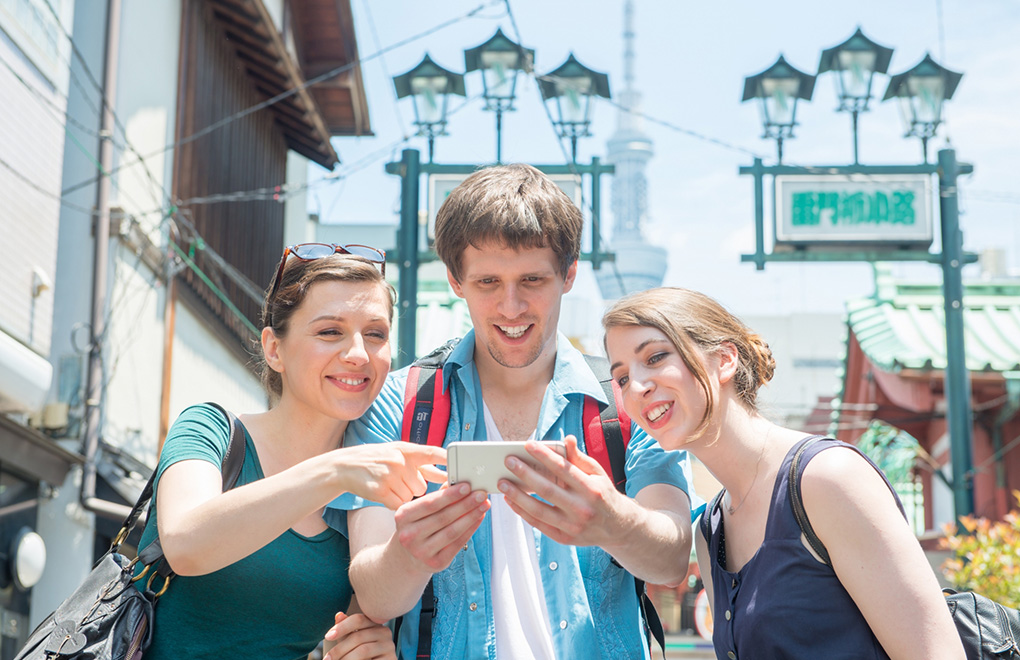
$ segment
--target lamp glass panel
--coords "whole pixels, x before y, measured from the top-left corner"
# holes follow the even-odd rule
[[[874,51],[845,50],[838,52],[839,70],[839,82],[841,97],[848,98],[865,99],[870,97],[870,89],[877,56]]]
[[[941,76],[913,76],[908,78],[906,82],[907,90],[913,110],[913,118],[915,122],[924,123],[939,123],[941,116],[941,107],[944,99],[945,87],[944,81]]]
[[[483,82],[486,98],[513,99],[519,58],[518,53],[511,51],[489,51],[481,53],[480,57],[483,74]]]
[[[557,88],[559,92],[559,105],[561,113],[561,122],[576,124],[587,123],[589,119],[592,82],[591,78],[570,78],[557,81]]]
[[[767,124],[786,126],[792,126],[794,122],[796,103],[800,85],[799,79],[794,78],[766,78],[761,81],[761,86],[763,94],[763,109]]]
[[[446,96],[449,80],[444,76],[415,77],[411,81],[411,85],[418,122],[424,124],[435,124],[444,122]]]
[[[515,69],[505,67],[500,62],[491,67],[484,69],[483,74],[484,96],[490,99],[513,99],[517,72]]]

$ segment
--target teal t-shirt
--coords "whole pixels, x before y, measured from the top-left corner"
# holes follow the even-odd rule
[[[152,645],[145,654],[145,660],[189,660],[203,658],[257,658],[261,660],[304,660],[333,624],[335,613],[347,609],[352,593],[347,573],[350,559],[348,539],[331,528],[309,539],[290,529],[263,548],[224,569],[203,576],[176,576],[156,605]],[[220,466],[230,439],[227,419],[215,407],[199,405],[186,409],[170,428],[157,468],[156,488],[164,470],[178,461],[193,459],[205,460]],[[237,487],[264,477],[254,445],[245,429],[246,452]],[[157,515],[153,505],[139,547],[145,548],[156,535]],[[147,577],[136,584],[143,589]],[[161,577],[152,584],[157,591]]]

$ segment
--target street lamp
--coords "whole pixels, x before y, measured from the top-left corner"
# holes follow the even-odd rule
[[[793,128],[796,124],[795,116],[798,99],[811,100],[816,77],[797,70],[780,55],[776,62],[770,67],[757,75],[746,77],[742,102],[754,98],[759,99],[765,133],[762,138],[772,138],[777,141],[778,161],[781,165],[783,152],[782,145],[784,139],[793,138]]]
[[[570,138],[572,150],[572,162],[576,163],[577,138],[590,136],[589,128],[591,120],[592,98],[596,96],[609,99],[610,95],[608,76],[585,67],[571,53],[561,66],[540,78],[539,85],[542,96],[545,102],[555,101],[559,119],[554,122],[561,138]]]
[[[864,35],[859,26],[855,33],[843,43],[823,51],[818,70],[818,75],[830,71],[837,71],[837,90],[840,101],[839,111],[850,112],[852,117],[854,164],[859,164],[858,153],[858,114],[868,110],[868,103],[871,98],[871,89],[874,73],[887,73],[893,49],[879,45]]]
[[[531,72],[534,59],[534,50],[525,48],[509,39],[500,28],[487,42],[464,51],[466,74],[480,69],[483,74],[483,97],[486,101],[485,109],[496,112],[496,130],[497,144],[496,161],[501,163],[501,113],[514,110],[513,105],[517,75],[520,71]]]
[[[418,135],[427,136],[429,144],[429,162],[433,160],[434,137],[448,135],[445,131],[449,95],[454,94],[465,96],[464,76],[447,70],[437,64],[426,54],[421,62],[408,72],[392,78],[399,99],[412,95],[415,114],[415,123],[419,128]]]
[[[882,101],[898,96],[901,102],[901,112],[907,128],[906,137],[914,136],[921,138],[924,162],[928,164],[927,144],[929,139],[934,136],[941,121],[942,105],[945,100],[951,99],[963,75],[945,68],[936,63],[927,52],[922,61],[910,70],[892,77]]]

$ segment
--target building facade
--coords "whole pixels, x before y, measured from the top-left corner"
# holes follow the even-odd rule
[[[331,137],[371,134],[350,5],[346,0],[172,0],[165,2],[74,3],[70,0],[11,0],[0,3],[0,118],[0,187],[15,191],[14,203],[0,213],[0,232],[16,246],[0,266],[8,301],[0,314],[0,547],[27,526],[44,540],[47,558],[37,585],[24,590],[0,580],[2,658],[81,581],[116,532],[127,505],[133,503],[153,466],[170,423],[188,405],[212,399],[238,412],[264,410],[268,402],[256,376],[253,352],[259,334],[261,298],[288,239],[306,233],[306,187],[310,162],[332,170],[339,162]]]

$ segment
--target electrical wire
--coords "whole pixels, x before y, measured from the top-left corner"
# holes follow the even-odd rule
[[[50,192],[38,184],[29,179],[21,172],[1,157],[0,158],[0,165],[12,174],[23,181],[26,185],[48,198],[55,200],[61,205],[84,214],[90,217],[95,214],[94,210],[86,208],[70,202],[64,199],[58,194]]]
[[[246,116],[280,102],[306,88],[335,77],[364,63],[381,56],[388,52],[421,39],[455,24],[473,17],[487,7],[503,1],[504,0],[489,0],[464,14],[443,22],[424,31],[390,45],[383,49],[365,57],[356,58],[349,62],[303,82],[298,85],[250,107],[239,111],[189,135],[167,145],[140,158],[142,160],[158,156],[202,137]],[[65,194],[95,182],[100,177],[94,177],[73,185],[64,190]],[[111,175],[120,169],[136,163],[132,162],[123,164],[111,171]]]

